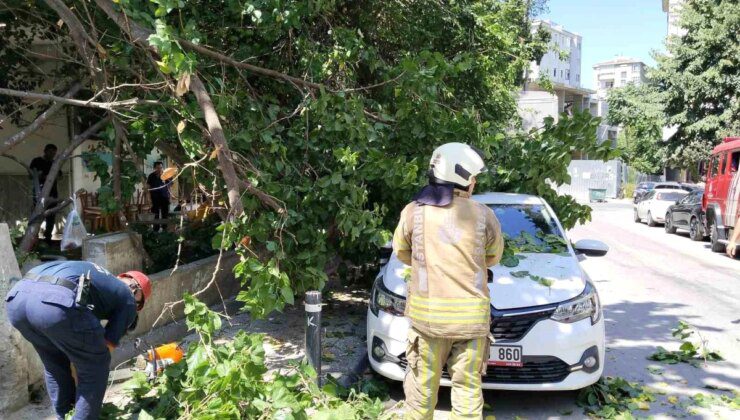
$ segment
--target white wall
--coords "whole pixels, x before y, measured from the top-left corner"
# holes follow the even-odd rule
[[[532,30],[536,31],[541,27],[547,30],[551,35],[551,39],[550,43],[551,47],[543,57],[539,65],[535,62],[532,63],[530,69],[530,79],[535,80],[539,78],[542,73],[546,76],[553,82],[573,87],[580,87],[581,83],[581,49],[582,39],[580,35],[572,33],[566,30],[561,26],[549,21],[534,21]],[[565,60],[561,60],[559,52],[563,51],[568,56]]]
[[[640,84],[644,83],[646,79],[645,64],[638,60],[628,59],[617,59],[616,62],[607,62],[594,65],[594,86],[597,91],[597,97],[602,98],[606,98],[609,90],[613,88],[622,87],[631,84]]]
[[[518,104],[518,111],[522,121],[523,128],[528,131],[533,128],[540,128],[543,124],[544,118],[551,116],[557,121],[559,113],[559,104],[560,100],[558,96],[544,91],[523,91],[519,93]]]

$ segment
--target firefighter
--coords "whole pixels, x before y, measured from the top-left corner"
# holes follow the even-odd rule
[[[59,418],[64,418],[69,411],[75,409],[74,419],[98,419],[110,371],[111,353],[125,333],[136,326],[137,314],[151,294],[151,282],[143,273],[131,271],[115,276],[94,264],[82,261],[56,261],[43,264],[32,269],[11,289],[6,298],[8,318],[10,322],[34,347],[44,366],[47,391]],[[107,320],[106,326],[102,328],[100,320]]]
[[[407,410],[406,417],[410,419],[431,419],[435,408],[442,369],[447,364],[451,380],[452,418],[478,419],[482,417],[483,399],[480,379],[486,369],[492,338],[490,334],[490,300],[488,288],[488,268],[499,263],[503,252],[503,238],[499,222],[490,208],[471,199],[477,175],[485,170],[482,153],[470,146],[460,143],[449,143],[436,148],[430,161],[429,182],[402,211],[399,224],[394,233],[393,246],[399,259],[412,268],[405,314],[410,322],[406,352],[408,363],[404,384]]]

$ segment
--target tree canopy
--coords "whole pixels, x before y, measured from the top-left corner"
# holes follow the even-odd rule
[[[427,160],[435,146],[452,141],[466,142],[482,149],[496,169],[480,179],[480,189],[540,194],[553,205],[566,228],[590,219],[590,209],[567,196],[558,196],[552,187],[570,181],[567,169],[574,149],[605,159],[615,156],[608,144],[596,145],[597,120],[586,114],[547,120],[543,128],[527,133],[517,131],[516,94],[526,67],[546,51],[548,37],[530,31],[528,0],[422,1],[255,0],[94,0],[26,0],[22,6],[0,8],[0,20],[16,27],[45,27],[63,62],[73,67],[54,77],[56,94],[61,95],[77,80],[86,86],[77,98],[124,102],[125,106],[87,110],[88,122],[107,114],[111,121],[100,139],[119,162],[118,172],[131,173],[131,163],[156,146],[176,158],[198,192],[219,198],[225,219],[213,241],[216,247],[235,247],[242,257],[234,272],[249,286],[239,297],[258,316],[293,302],[293,293],[321,286],[347,260],[359,265],[372,260],[377,246],[387,242],[400,210],[426,179]],[[28,56],[35,40],[18,36],[4,50],[14,61],[39,59]],[[111,212],[133,190],[107,176],[103,187],[110,190]],[[28,65],[7,66],[8,76],[18,81]],[[137,182],[132,174],[119,182]]]
[[[622,151],[622,158],[628,165],[641,172],[648,174],[661,173],[665,164],[665,146],[662,140],[662,130],[665,125],[664,106],[664,96],[649,79],[645,84],[637,85],[632,84],[610,90],[607,97],[608,109],[607,119],[610,125],[617,125],[622,127],[618,137],[618,146]]]
[[[706,157],[713,147],[725,136],[736,136],[740,134],[740,2],[736,0],[689,0],[684,3],[680,19],[680,26],[686,31],[685,35],[670,37],[667,42],[668,54],[657,57],[658,65],[654,75],[659,90],[665,93],[665,109],[668,125],[678,126],[678,131],[667,145],[667,161],[678,167],[691,167],[696,162]]]

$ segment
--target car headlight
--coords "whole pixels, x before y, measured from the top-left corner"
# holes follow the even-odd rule
[[[566,323],[572,323],[590,317],[592,325],[599,321],[602,313],[598,293],[590,281],[586,283],[586,287],[582,294],[575,298],[566,302],[561,303],[550,318],[556,321]]]
[[[372,290],[370,305],[370,309],[377,317],[380,309],[382,310],[396,316],[404,316],[405,304],[406,299],[389,291],[383,284],[383,277],[381,276],[376,280]]]

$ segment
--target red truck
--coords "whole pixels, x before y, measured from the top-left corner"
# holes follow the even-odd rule
[[[702,207],[705,217],[705,232],[709,233],[712,251],[721,252],[725,250],[727,240],[731,237],[733,228],[740,214],[740,172],[738,168],[740,164],[740,137],[729,137],[713,149],[711,156],[705,169],[706,179],[705,191],[703,196]]]

